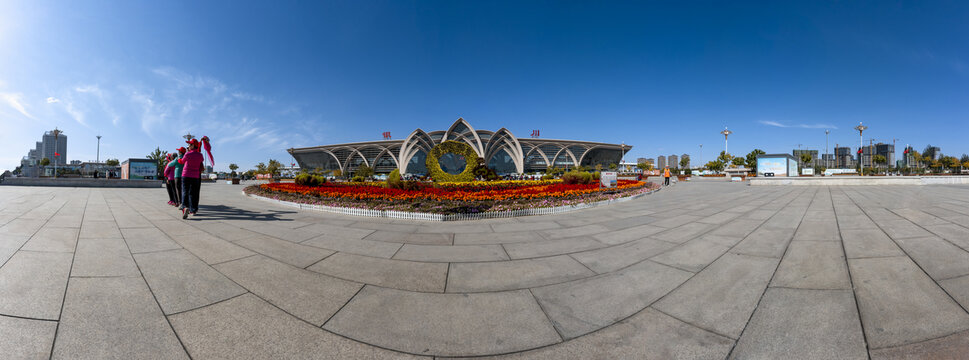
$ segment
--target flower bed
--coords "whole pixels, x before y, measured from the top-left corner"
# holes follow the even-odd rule
[[[478,213],[488,211],[501,211],[569,205],[615,199],[640,194],[656,188],[656,184],[627,180],[619,180],[617,188],[599,188],[598,184],[564,184],[559,181],[504,181],[459,183],[423,184],[412,190],[406,190],[386,188],[380,183],[349,184],[341,183],[328,183],[321,186],[303,186],[290,183],[276,183],[250,186],[245,189],[246,193],[278,200],[307,204],[377,210],[391,210],[447,214]]]

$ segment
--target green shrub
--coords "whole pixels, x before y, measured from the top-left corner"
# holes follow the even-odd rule
[[[296,176],[294,180],[295,184],[305,186],[318,186],[322,185],[326,183],[326,178],[322,176],[315,175],[311,175],[306,173],[303,173]]]
[[[351,182],[363,182],[364,180],[365,179],[361,176],[354,176],[351,180]]]
[[[601,180],[601,172],[599,171],[597,171],[593,173],[593,179],[597,181]]]
[[[546,174],[541,177],[542,180],[550,180],[554,179],[554,175],[550,174]]]
[[[590,184],[594,182],[593,174],[586,172],[581,172],[573,170],[563,174],[562,179],[564,184]]]
[[[394,169],[388,176],[387,183],[387,188],[398,189],[402,189],[403,185],[400,174],[398,169]]]
[[[307,186],[314,186],[309,184],[312,182],[312,176],[308,174],[302,173],[304,174],[300,174],[295,177],[294,181],[296,185]]]

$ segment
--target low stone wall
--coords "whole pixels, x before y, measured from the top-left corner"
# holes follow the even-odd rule
[[[15,186],[43,186],[66,187],[93,187],[116,188],[159,188],[164,186],[164,182],[160,180],[135,180],[80,178],[38,178],[18,177],[16,178],[5,178],[0,185]]]
[[[962,184],[969,185],[969,176],[836,176],[834,177],[753,177],[748,179],[751,186],[787,185],[817,186],[821,185],[834,186],[877,185],[945,185]]]

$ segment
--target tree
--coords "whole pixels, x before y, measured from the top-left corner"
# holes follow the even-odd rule
[[[802,167],[807,165],[808,164],[812,161],[812,156],[808,153],[803,153],[800,155],[800,159]]]
[[[368,178],[374,175],[374,170],[370,167],[365,164],[360,164],[362,165],[359,165],[354,173],[354,177],[359,176],[364,178]]]
[[[643,171],[649,171],[653,169],[653,165],[649,163],[645,162],[641,163],[638,163],[636,167]]]
[[[47,159],[46,157],[42,159],[41,159],[39,164],[42,166],[46,166],[50,165],[50,161],[48,157]]]
[[[726,164],[731,162],[733,158],[730,154],[725,152],[726,151],[721,151],[721,153],[720,154],[716,160],[722,162],[720,163]]]
[[[258,174],[263,174],[267,173],[267,167],[265,163],[259,162],[256,166],[255,172]]]
[[[724,168],[724,162],[723,162],[719,160],[714,160],[716,161],[711,161],[707,163],[705,167],[710,170],[713,171],[722,171]]]
[[[118,166],[120,165],[120,161],[117,159],[108,159],[105,161],[105,165],[110,166]]]
[[[167,164],[165,160],[168,153],[169,152],[160,150],[160,147],[155,147],[157,148],[146,156],[146,157],[155,161],[157,166],[157,170],[156,175],[164,172],[164,169]]]
[[[685,156],[681,158],[679,162],[680,168],[688,168],[690,160],[689,157],[685,157]]]
[[[734,167],[739,167],[744,165],[745,163],[745,158],[741,157],[738,156],[738,157],[733,158],[731,162]]]
[[[755,174],[757,170],[757,156],[760,155],[767,154],[763,150],[759,149],[755,149],[746,155],[746,167],[752,170]]]
[[[612,170],[616,170],[618,167],[619,166],[615,163],[611,163],[610,165],[609,163],[609,169]]]
[[[921,160],[921,154],[913,149],[909,151],[908,156],[912,164],[908,164],[910,168],[911,167],[919,167],[919,164]]]
[[[276,177],[279,173],[280,169],[284,166],[278,161],[273,159],[269,159],[268,165],[266,166],[266,170],[271,176]]]
[[[956,167],[959,163],[959,159],[956,158],[952,156],[944,156],[940,159],[941,165],[945,168],[951,168],[949,169]]]
[[[235,177],[237,176],[236,171],[239,167],[237,164],[233,163],[232,163],[230,164],[229,165],[229,169],[231,170],[231,174],[234,178]]]
[[[872,161],[876,164],[878,164],[883,165],[887,163],[887,160],[885,156],[876,154],[872,157]]]

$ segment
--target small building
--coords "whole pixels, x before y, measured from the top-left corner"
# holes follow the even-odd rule
[[[156,161],[151,159],[142,159],[130,158],[121,163],[121,178],[128,180],[151,180],[159,178],[158,173],[158,165]]]
[[[757,156],[757,176],[766,176],[763,174],[772,174],[772,176],[798,176],[798,160],[791,155],[787,154],[763,154]]]

